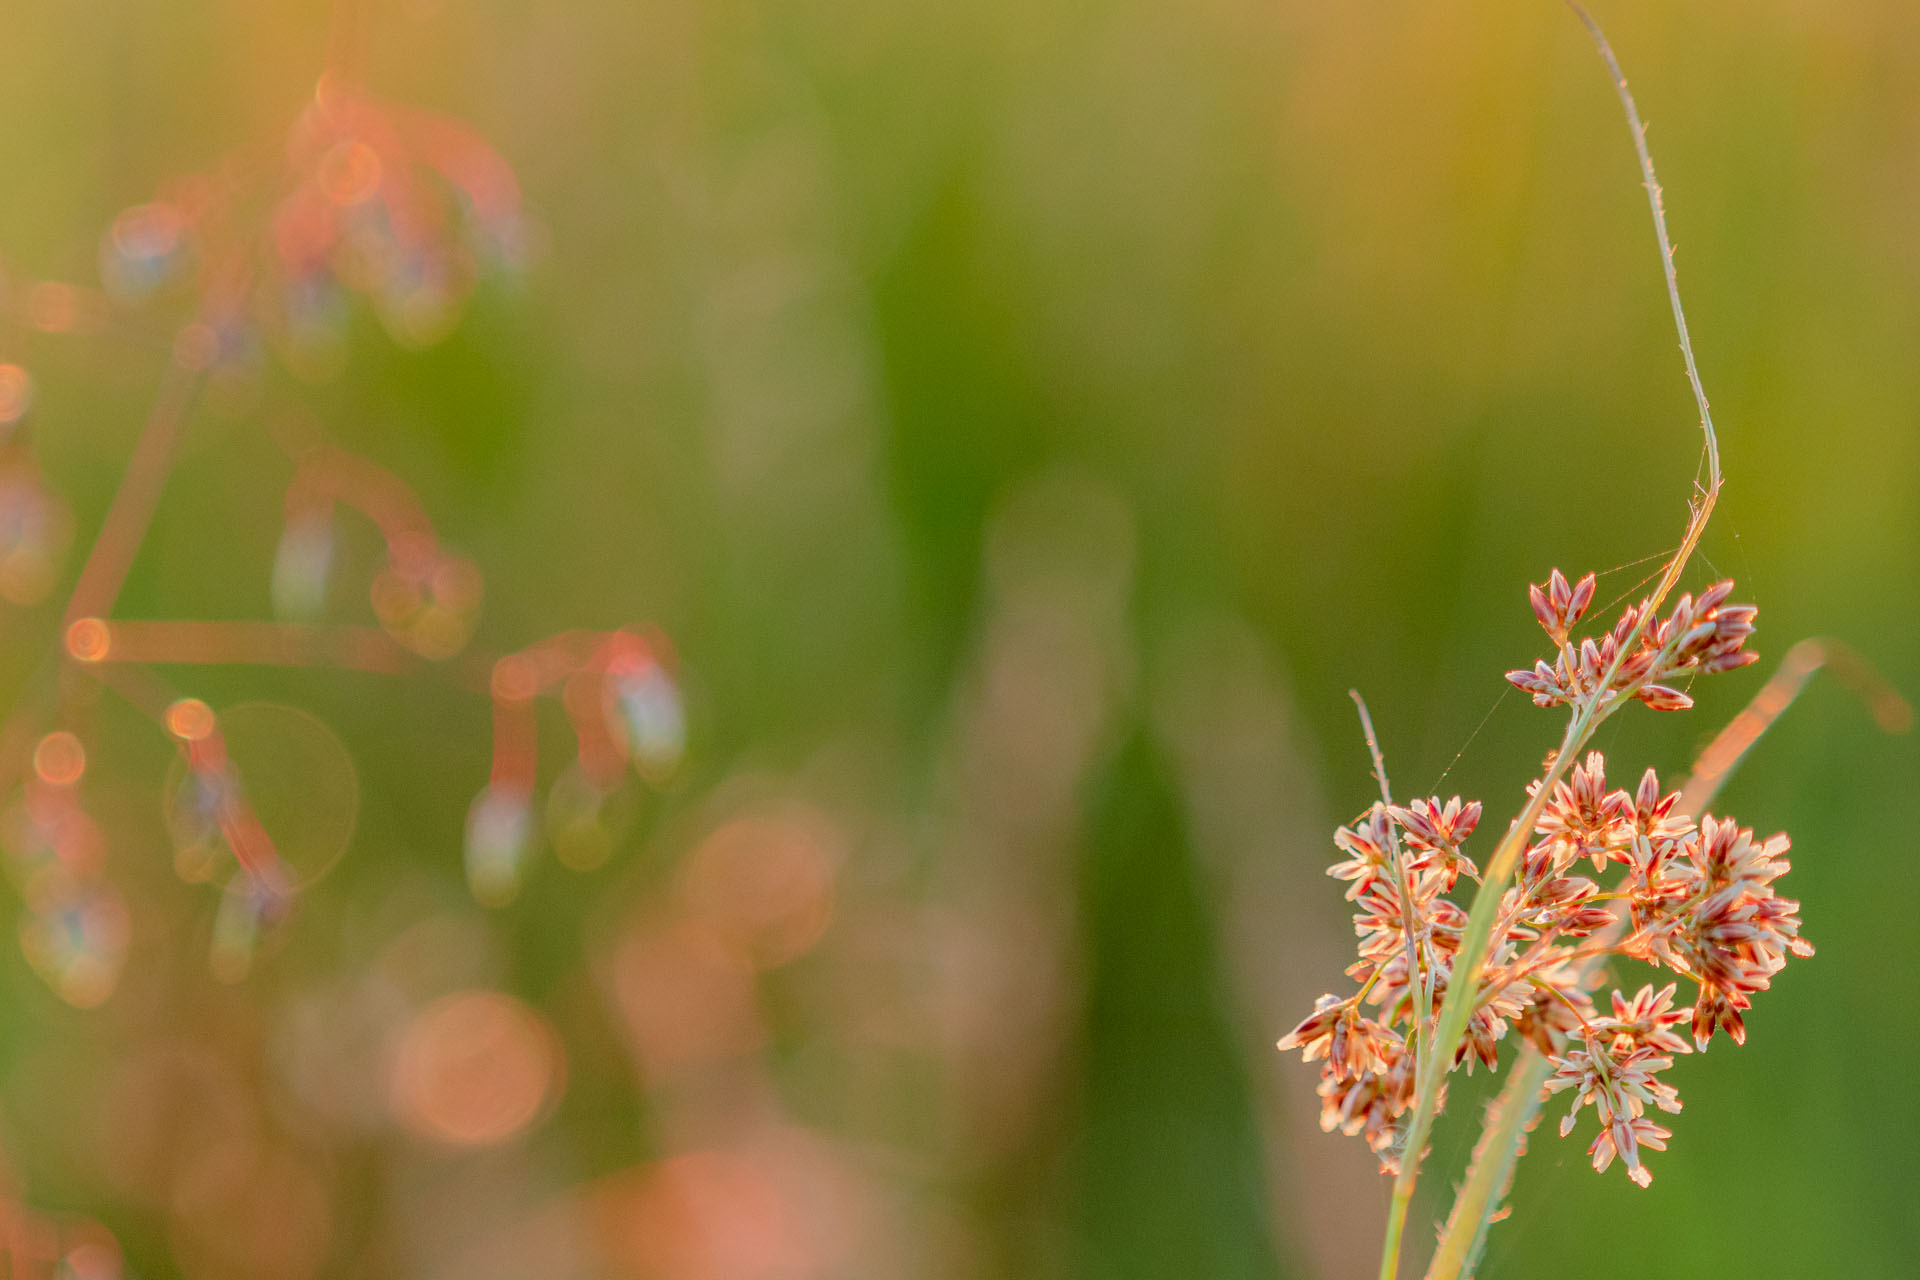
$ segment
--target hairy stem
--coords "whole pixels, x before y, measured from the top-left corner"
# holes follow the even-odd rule
[[[1622,68],[1599,25],[1576,0],[1565,0],[1568,7],[1587,29],[1608,68],[1628,122],[1642,173],[1658,244],[1674,322],[1689,384],[1696,400],[1708,446],[1709,462],[1709,493],[1718,490],[1721,478],[1718,451],[1709,405],[1697,367],[1679,290],[1673,250],[1666,223],[1662,192],[1645,139],[1646,125],[1642,122]]]

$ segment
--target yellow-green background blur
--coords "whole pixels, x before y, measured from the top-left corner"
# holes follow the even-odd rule
[[[214,891],[171,883],[158,815],[168,744],[109,698],[88,776],[136,922],[129,977],[101,1010],[65,1008],[10,946],[0,960],[0,1137],[13,1195],[38,1214],[103,1222],[139,1277],[1343,1277],[1370,1273],[1386,1196],[1360,1142],[1318,1132],[1313,1069],[1271,1047],[1352,959],[1329,833],[1374,794],[1347,689],[1368,696],[1399,793],[1480,796],[1497,832],[1560,726],[1500,680],[1541,648],[1524,589],[1552,568],[1603,570],[1603,601],[1629,591],[1678,539],[1701,452],[1626,126],[1590,43],[1557,3],[1263,0],[649,0],[587,4],[410,0],[365,15],[369,89],[471,121],[515,167],[540,234],[522,278],[483,285],[451,338],[408,353],[357,310],[343,374],[275,393],[405,479],[488,580],[477,644],[496,653],[566,628],[658,623],[679,649],[692,733],[680,774],[644,797],[610,865],[581,874],[541,854],[517,903],[483,911],[462,884],[460,835],[491,750],[487,704],[429,679],[180,667],[168,678],[220,708],[261,699],[310,709],[348,746],[362,795],[352,845],[234,986],[205,972]],[[1676,776],[1797,638],[1839,636],[1911,693],[1920,674],[1920,10],[1906,0],[1613,0],[1597,5],[1650,122],[1702,370],[1722,433],[1727,490],[1691,585],[1725,573],[1760,607],[1761,666],[1698,684],[1695,713],[1623,715],[1602,739],[1621,780],[1652,764]],[[1670,1074],[1687,1102],[1649,1192],[1586,1169],[1585,1141],[1537,1131],[1483,1276],[1901,1276],[1920,1258],[1914,740],[1884,737],[1837,683],[1818,682],[1750,758],[1721,801],[1749,825],[1793,834],[1792,892],[1818,949],[1756,1002],[1748,1044],[1682,1060]],[[0,46],[0,259],[13,276],[92,283],[101,230],[167,179],[276,138],[313,90],[329,23],[322,3],[13,4]],[[826,931],[752,976],[737,1034],[676,1059],[675,1022],[712,1013],[647,942],[686,898],[685,860],[742,815],[815,850],[834,877]],[[262,618],[288,466],[255,417],[200,413],[118,610],[127,617]],[[496,1146],[454,1150],[419,1136],[382,1080],[418,996],[495,988],[528,1002],[562,1045],[566,1078],[535,1123]],[[8,329],[0,355],[35,372],[35,447],[78,519],[67,579],[105,508],[161,367],[146,345]],[[1409,1235],[1421,1253],[1469,1144],[1484,1077],[1456,1087]],[[10,702],[54,643],[62,591],[0,616],[0,697]],[[549,774],[567,754],[557,720],[543,725]],[[408,955],[414,990],[372,981]],[[357,1087],[318,1106],[312,1076]]]

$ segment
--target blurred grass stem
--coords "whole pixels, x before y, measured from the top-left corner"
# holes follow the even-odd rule
[[[101,527],[91,547],[62,620],[63,630],[77,619],[109,614],[141,546],[169,476],[179,438],[201,379],[200,373],[175,358],[168,361],[156,398]]]

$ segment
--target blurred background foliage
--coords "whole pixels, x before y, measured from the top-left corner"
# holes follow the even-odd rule
[[[314,385],[277,372],[259,405],[202,408],[118,611],[127,617],[262,617],[288,469],[262,423],[295,410],[400,475],[488,581],[477,645],[499,652],[567,627],[657,623],[679,650],[692,734],[677,777],[641,795],[609,865],[577,873],[542,855],[517,903],[483,911],[462,883],[460,835],[491,750],[486,702],[430,679],[210,667],[170,675],[217,708],[262,701],[308,709],[347,746],[361,799],[352,844],[234,985],[205,971],[216,893],[172,880],[158,806],[172,748],[111,697],[101,704],[87,784],[135,930],[122,985],[99,1010],[66,1009],[18,956],[0,963],[0,1123],[13,1196],[81,1239],[97,1219],[138,1276],[1239,1277],[1369,1275],[1387,1190],[1358,1141],[1318,1133],[1312,1071],[1270,1047],[1351,958],[1328,834],[1373,795],[1347,688],[1367,694],[1401,793],[1462,792],[1508,811],[1559,727],[1500,681],[1540,647],[1523,591],[1551,567],[1603,570],[1602,600],[1629,592],[1678,538],[1699,448],[1628,139],[1601,65],[1557,4],[1310,4],[1287,0],[840,0],[402,3],[364,13],[368,87],[472,122],[516,168],[539,235],[524,275],[484,286],[443,343],[403,351],[356,310],[344,373]],[[1599,7],[1649,119],[1729,482],[1694,585],[1724,572],[1760,605],[1764,654],[1817,633],[1851,642],[1904,690],[1920,689],[1920,10],[1900,0],[1619,0]],[[1687,1107],[1649,1193],[1587,1171],[1581,1143],[1538,1132],[1483,1275],[1900,1275],[1920,1252],[1915,1091],[1916,889],[1893,821],[1915,794],[1914,741],[1882,738],[1837,685],[1818,684],[1754,754],[1722,799],[1744,822],[1795,836],[1794,891],[1820,951],[1758,1003],[1749,1043],[1677,1067]],[[330,14],[319,2],[13,5],[0,88],[0,256],[11,275],[87,282],[113,213],[236,147],[271,145],[313,90]],[[0,356],[34,370],[36,449],[87,538],[130,450],[162,361],[150,343],[13,329]],[[1695,714],[1622,716],[1608,753],[1676,773],[1763,680],[1766,665],[1701,687]],[[0,616],[0,695],[23,689],[56,635],[62,593]],[[416,1097],[405,1065],[456,998],[493,1030]],[[432,1089],[486,1093],[521,1062],[537,1109],[463,1136]],[[1479,1085],[1457,1088],[1415,1219],[1432,1221],[1470,1143]]]

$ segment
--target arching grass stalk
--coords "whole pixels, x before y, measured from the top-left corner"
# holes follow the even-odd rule
[[[1381,1280],[1395,1280],[1402,1238],[1424,1150],[1439,1108],[1440,1093],[1477,1002],[1492,931],[1504,891],[1550,797],[1601,724],[1637,690],[1632,684],[1620,688],[1614,684],[1628,658],[1637,651],[1647,628],[1677,584],[1700,541],[1716,503],[1722,480],[1716,433],[1688,333],[1659,186],[1645,139],[1645,130],[1620,65],[1601,29],[1575,0],[1565,2],[1590,33],[1610,72],[1630,128],[1647,195],[1686,374],[1698,407],[1706,454],[1707,484],[1690,506],[1690,517],[1680,545],[1665,567],[1653,594],[1596,687],[1571,702],[1571,718],[1558,750],[1525,808],[1501,840],[1476,893],[1438,1018],[1417,1064],[1415,1100],[1390,1204],[1379,1273]]]

